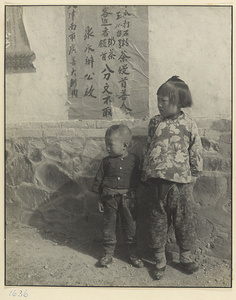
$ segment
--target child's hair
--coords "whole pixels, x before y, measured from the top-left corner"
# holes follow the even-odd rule
[[[132,134],[130,129],[126,125],[120,124],[118,125],[113,125],[109,127],[106,131],[105,136],[105,138],[111,136],[113,134],[118,134],[126,141],[127,141],[129,145],[132,139]]]
[[[192,98],[191,93],[187,84],[177,76],[172,76],[171,78],[167,80],[164,84],[161,85],[157,91],[157,95],[162,94],[164,94],[163,93],[168,95],[170,100],[170,103],[175,104],[179,107],[183,108],[187,107],[191,107],[193,102],[192,103]]]

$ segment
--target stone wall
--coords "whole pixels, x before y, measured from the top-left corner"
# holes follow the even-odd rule
[[[6,132],[6,222],[18,222],[36,227],[41,230],[64,233],[68,238],[74,237],[80,240],[85,239],[100,241],[102,216],[98,213],[96,201],[97,197],[91,190],[93,180],[101,160],[106,154],[104,140],[105,129],[116,121],[63,121],[61,122],[50,122],[15,124],[7,125]],[[197,227],[197,244],[196,253],[202,253],[227,258],[231,256],[231,121],[224,119],[202,119],[197,120],[204,150],[204,171],[202,175],[197,181],[194,187],[195,209],[195,216]],[[146,140],[146,135],[148,120],[122,122],[131,128],[134,137],[131,150],[141,156],[143,146]],[[145,188],[141,185],[138,190],[139,213],[138,224],[139,245],[145,250],[146,225],[146,206],[147,202]],[[169,240],[170,247],[175,247],[173,233]]]

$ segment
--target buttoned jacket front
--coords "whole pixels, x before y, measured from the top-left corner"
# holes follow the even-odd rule
[[[93,187],[92,189],[94,192],[101,193],[103,188],[120,189],[136,189],[139,181],[140,176],[139,163],[140,161],[137,155],[132,153],[128,153],[127,157],[112,157],[108,156],[103,159],[100,166],[95,178]]]

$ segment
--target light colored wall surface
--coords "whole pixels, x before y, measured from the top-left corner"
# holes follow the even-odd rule
[[[156,107],[156,89],[172,75],[179,75],[190,87],[194,101],[194,107],[189,111],[194,117],[209,118],[230,118],[230,100],[231,96],[230,85],[230,58],[231,54],[230,23],[230,7],[185,7],[149,6],[149,91],[150,117],[159,112]],[[66,61],[65,28],[65,10],[63,6],[25,6],[23,12],[23,18],[31,49],[37,55],[34,64],[37,73],[12,74],[6,75],[6,106],[8,123],[68,120],[66,104],[67,99],[67,91],[66,76],[67,72]]]
[[[231,64],[230,60],[231,56],[231,12],[229,7],[202,7],[150,6],[149,11],[149,73],[150,77],[149,82],[150,90],[150,115],[157,113],[156,104],[156,92],[159,86],[173,75],[178,75],[188,84],[193,96],[194,105],[190,112],[195,117],[216,117],[229,118],[230,114],[231,90],[230,91],[231,79]]]
[[[66,67],[65,42],[65,8],[62,6],[25,6],[23,9],[23,18],[25,27],[30,44],[31,49],[36,54],[36,58],[33,63],[36,68],[36,73],[10,74],[6,75],[6,111],[7,123],[20,122],[24,122],[62,120],[68,119],[65,103],[67,99]]]

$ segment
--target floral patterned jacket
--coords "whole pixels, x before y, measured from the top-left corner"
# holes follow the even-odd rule
[[[181,111],[181,115],[175,119],[165,119],[160,115],[156,115],[150,120],[148,130],[148,139],[147,144],[144,150],[143,170],[142,175],[142,181],[145,181],[149,178],[160,178],[171,181],[181,183],[188,183],[192,181],[192,176],[198,176],[198,173],[202,171],[203,165],[201,153],[202,149],[201,141],[196,124]]]

